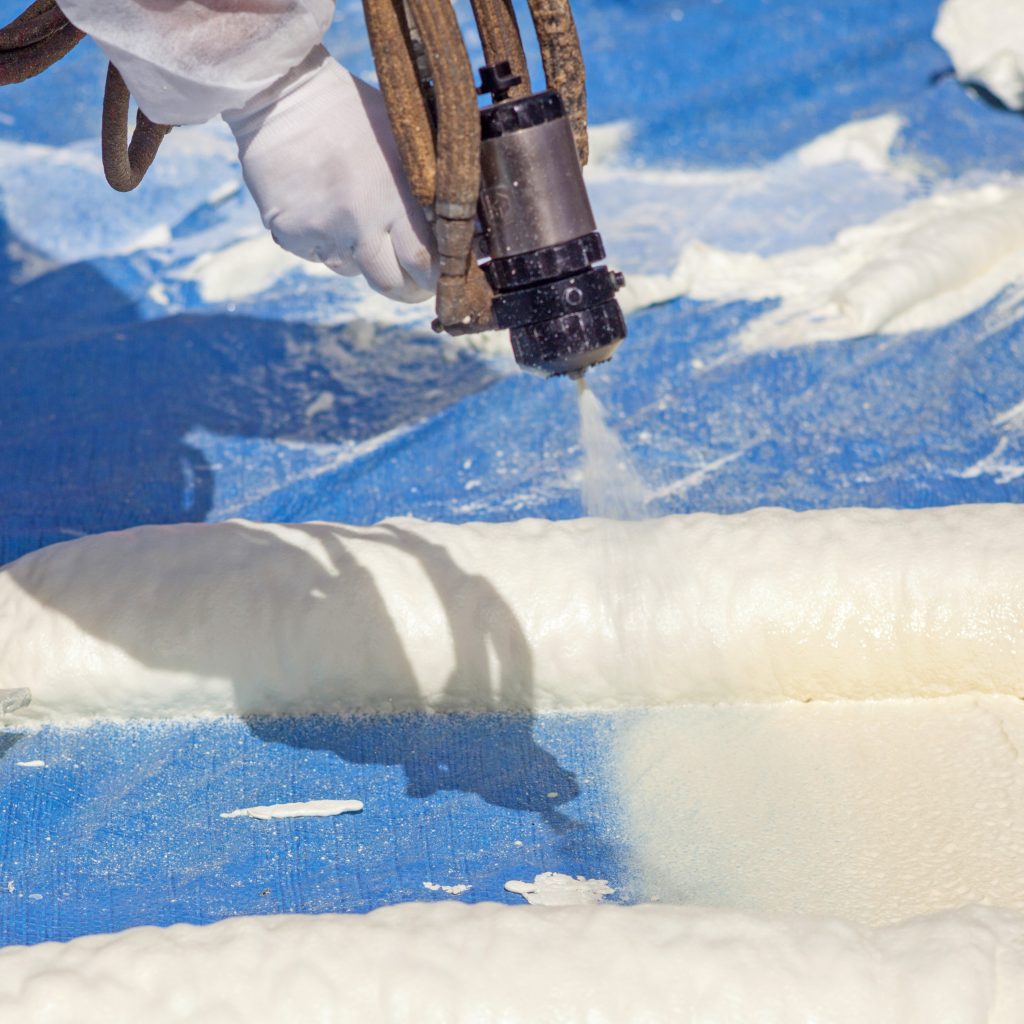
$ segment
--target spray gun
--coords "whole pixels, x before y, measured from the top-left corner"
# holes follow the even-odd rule
[[[455,335],[508,327],[515,356],[521,366],[548,376],[566,374],[578,378],[591,366],[609,359],[627,330],[615,293],[625,283],[622,275],[597,264],[606,257],[589,202],[581,169],[588,156],[583,60],[568,0],[529,0],[549,88],[533,93],[515,15],[509,0],[472,0],[486,61],[477,85],[450,0],[363,0],[378,75],[407,175],[417,198],[432,217],[441,263],[434,329]],[[480,110],[477,97],[488,93],[492,102]]]
[[[605,256],[580,171],[588,156],[584,67],[569,0],[528,0],[544,68],[547,90],[533,92],[512,0],[471,0],[486,62],[477,85],[451,0],[363,0],[371,47],[403,165],[415,195],[432,220],[441,262],[434,328],[454,335],[508,327],[519,365],[547,376],[565,374],[581,378],[587,368],[609,358],[627,331],[615,294],[623,276],[597,265]],[[134,132],[128,135],[129,92],[115,66],[109,65],[104,97],[102,131],[103,166],[108,182],[120,192],[140,184],[170,126],[155,124],[138,111]],[[0,85],[32,78],[66,55],[83,37],[52,0],[35,0],[22,15],[0,30]],[[491,104],[479,109],[478,94],[490,94]]]
[[[507,83],[516,81],[504,64],[482,69],[483,86],[495,101],[482,111],[480,220],[489,260],[482,267],[493,292],[492,311],[496,326],[509,329],[515,357],[520,366],[549,375],[581,376],[589,366],[609,359],[627,330],[615,293],[624,282],[622,274],[594,265],[606,256],[593,218],[569,122],[559,93],[551,90],[516,99],[507,99]]]

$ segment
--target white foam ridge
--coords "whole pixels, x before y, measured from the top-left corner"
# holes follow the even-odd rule
[[[183,924],[0,950],[0,1014],[13,1022],[74,1021],[78,1024],[168,1024],[200,1020],[214,1024],[305,1024],[399,1024],[423,1021],[427,1006],[431,1022],[499,1020],[509,1024],[556,1020],[658,1021],[682,1019],[698,1024],[739,1024],[746,1021],[914,1024],[954,1021],[975,1024],[1017,1024],[1024,1016],[1024,917],[996,909],[975,907],[878,930],[827,919],[774,917],[668,906],[524,907],[439,901],[392,906],[365,914],[236,917],[203,927]]]
[[[1024,5],[1006,0],[943,0],[933,34],[935,39],[949,53],[959,80],[983,86],[1010,108],[1024,109]]]
[[[684,295],[701,300],[728,301],[777,299],[779,304],[741,328],[737,341],[744,351],[791,347],[825,341],[835,341],[877,333],[898,333],[938,327],[974,312],[1008,289],[1019,299],[1024,278],[1024,186],[1015,179],[1004,184],[991,183],[978,187],[948,187],[868,223],[843,229],[828,244],[803,247],[769,255],[727,250],[697,240],[686,244],[673,271],[665,276],[635,276],[627,286],[627,301],[632,309]]]
[[[973,693],[1024,694],[1024,506],[977,505],[923,510],[851,509],[801,512],[765,508],[729,517],[702,513],[632,523],[595,519],[451,525],[396,518],[368,528],[326,523],[283,525],[242,521],[145,527],[76,539],[29,554],[0,570],[0,687],[31,686],[33,699],[19,721],[338,711],[594,709],[688,703],[938,696]]]

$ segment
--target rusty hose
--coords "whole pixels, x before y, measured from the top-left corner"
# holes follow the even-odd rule
[[[529,6],[539,43],[547,87],[558,91],[566,107],[581,165],[585,167],[589,154],[586,97],[585,72],[577,30],[568,0],[529,0]]]
[[[436,144],[435,233],[440,259],[440,272],[437,297],[437,313],[440,326],[452,333],[476,332],[491,326],[490,289],[472,254],[480,177],[480,125],[474,76],[453,8],[447,0],[410,0],[410,9],[423,42],[432,77],[437,126]]]
[[[475,332],[493,325],[491,310],[492,292],[472,253],[480,179],[480,132],[474,75],[450,0],[363,0],[376,67],[407,176],[417,199],[432,213],[440,258],[436,328],[454,334]],[[569,0],[530,0],[530,9],[540,47],[547,87],[559,91],[565,104],[581,164],[588,160],[584,65]],[[487,64],[509,63],[511,74],[521,80],[506,92],[513,99],[531,94],[530,78],[512,0],[471,0]]]
[[[103,104],[101,145],[103,166],[106,179],[112,188],[121,192],[131,191],[140,184],[153,161],[164,137],[171,130],[171,126],[154,123],[141,110],[137,111],[135,128],[128,141],[129,91],[120,73],[112,64],[108,64]]]
[[[171,127],[155,124],[139,110],[130,142],[126,136],[130,96],[122,77],[113,65],[108,65],[104,97],[101,144],[104,170],[108,183],[117,191],[129,191],[138,186],[155,157],[160,143]],[[38,75],[62,58],[85,36],[70,23],[54,0],[36,0],[19,17],[0,30],[0,85],[14,84]]]
[[[40,74],[63,57],[80,42],[85,35],[70,23],[53,0],[37,0],[18,17],[0,30],[0,85],[16,84]]]
[[[364,13],[370,42],[378,77],[407,178],[416,199],[423,207],[432,207],[435,199],[436,165],[434,145],[434,126],[427,99],[423,92],[417,70],[411,30],[405,11],[404,0],[363,0]]]
[[[477,23],[486,62],[492,66],[504,61],[508,62],[512,74],[520,78],[520,83],[508,89],[508,97],[514,99],[528,95],[531,91],[530,76],[515,13],[510,0],[471,0],[474,16]]]

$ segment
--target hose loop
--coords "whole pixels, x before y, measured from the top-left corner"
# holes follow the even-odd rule
[[[107,182],[114,189],[121,192],[131,191],[140,184],[153,161],[163,139],[173,126],[152,122],[141,110],[137,111],[135,128],[128,140],[128,122],[130,94],[123,78],[113,64],[108,64],[103,106],[101,143],[103,167]]]
[[[0,85],[17,84],[40,74],[67,54],[84,38],[84,34],[69,22],[54,0],[37,0],[12,22],[0,29]]]

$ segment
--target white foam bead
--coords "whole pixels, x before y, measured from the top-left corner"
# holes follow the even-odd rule
[[[70,541],[32,553],[0,570],[0,687],[31,686],[34,701],[24,714],[39,719],[234,713],[421,709],[575,709],[675,703],[937,696],[970,692],[1024,694],[1024,509],[1011,504],[904,511],[856,509],[804,512],[764,509],[733,516],[700,514],[629,523],[594,520],[451,525],[400,519],[365,528],[323,523],[288,526],[245,522],[147,527]]]
[[[402,904],[361,915],[275,916],[228,919],[209,926],[174,925],[0,950],[0,1015],[27,1024],[121,1024],[205,1021],[214,1024],[267,1022],[389,1024],[499,1020],[505,1024],[584,1021],[801,1024],[815,1020],[838,1024],[933,1024],[937,1021],[1018,1024],[1024,1014],[1024,917],[990,908],[971,908],[878,930],[821,919],[780,918],[670,906],[522,907],[452,903]]]

